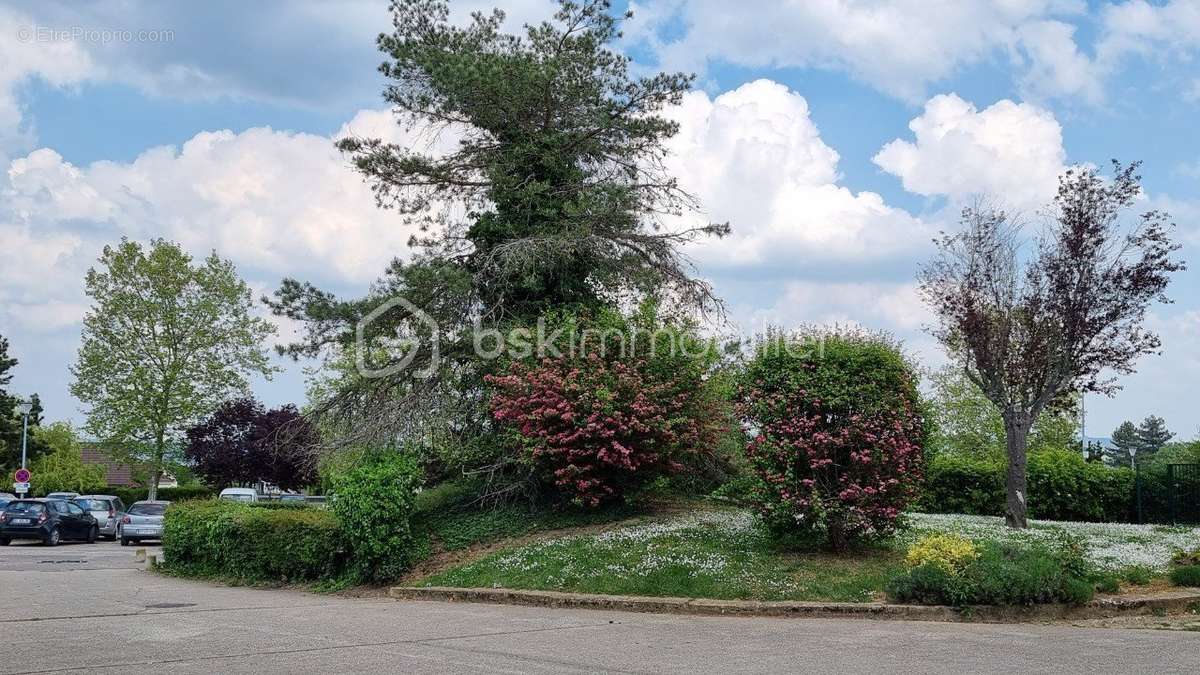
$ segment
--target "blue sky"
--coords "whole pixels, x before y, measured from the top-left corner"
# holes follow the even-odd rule
[[[730,3],[723,0],[635,1],[622,46],[643,69],[680,69],[698,73],[698,88],[672,115],[682,124],[673,167],[712,219],[732,222],[732,239],[690,251],[701,274],[712,280],[745,331],[771,323],[853,322],[894,331],[925,362],[936,365],[941,353],[920,328],[930,319],[912,291],[916,267],[930,255],[929,238],[976,194],[994,194],[1035,218],[1059,171],[1071,164],[1143,159],[1147,207],[1173,213],[1192,270],[1179,275],[1170,292],[1177,304],[1155,308],[1150,323],[1164,339],[1164,355],[1146,359],[1114,399],[1089,398],[1089,434],[1106,435],[1123,419],[1159,413],[1182,438],[1195,436],[1200,425],[1193,389],[1200,376],[1200,107],[1200,0],[1089,2],[1070,0],[929,0]],[[368,191],[332,148],[332,139],[349,131],[407,140],[382,108],[374,36],[391,25],[383,2],[41,2],[0,2],[0,260],[0,328],[19,360],[12,388],[41,394],[51,418],[82,419],[67,390],[83,312],[82,276],[106,242],[165,235],[198,254],[213,249],[234,261],[256,290],[271,291],[285,275],[310,280],[349,294],[362,292],[392,255],[405,256],[409,227],[394,214],[375,210]],[[254,388],[268,403],[303,402],[300,366],[287,364],[287,373]],[[543,0],[501,2],[513,27],[548,16],[553,6]],[[457,18],[491,2],[451,2]]]

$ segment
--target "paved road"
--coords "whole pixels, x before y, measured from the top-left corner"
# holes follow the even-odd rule
[[[1045,673],[1200,672],[1200,635],[1194,633],[1008,625],[977,625],[868,621],[684,617],[605,612],[343,598],[289,591],[231,588],[167,578],[139,570],[131,549],[103,543],[65,545],[55,549],[17,544],[0,549],[0,673],[96,672],[233,673],[423,672],[448,673],[667,672],[822,672]]]

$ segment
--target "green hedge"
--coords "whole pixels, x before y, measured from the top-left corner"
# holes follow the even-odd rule
[[[191,576],[214,576],[253,582],[294,582],[332,579],[340,576],[345,557],[337,521],[330,512],[319,509],[291,508],[273,509],[226,501],[209,500],[172,503],[166,514],[163,537],[163,550],[168,570]]]
[[[1030,454],[1028,472],[1030,517],[1052,520],[1105,522],[1128,522],[1133,514],[1134,474],[1130,469],[1109,467],[1098,463],[1088,463],[1078,454],[1068,451],[1046,451]],[[1003,515],[1005,507],[1005,465],[1003,460],[947,454],[934,457],[927,468],[925,488],[920,507],[927,512],[985,515]]]
[[[183,486],[172,488],[159,488],[156,499],[168,501],[180,501],[211,498],[215,496],[215,491],[205,486]],[[108,486],[105,490],[96,494],[106,494],[119,497],[127,506],[135,502],[148,499],[148,489],[143,487]]]

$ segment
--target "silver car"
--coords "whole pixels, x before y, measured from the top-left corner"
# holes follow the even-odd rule
[[[100,536],[110,540],[116,540],[119,526],[125,515],[125,506],[120,498],[112,495],[85,495],[74,498],[72,501],[91,514],[97,521]]]
[[[45,495],[45,499],[69,501],[79,496],[79,493],[75,492],[52,492]]]
[[[169,501],[139,501],[129,507],[119,527],[118,536],[122,546],[128,546],[131,542],[135,543],[145,539],[161,540],[165,510],[170,503]]]

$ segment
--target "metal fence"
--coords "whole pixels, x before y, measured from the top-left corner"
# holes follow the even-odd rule
[[[1168,487],[1170,518],[1173,523],[1200,523],[1200,464],[1168,464]]]

